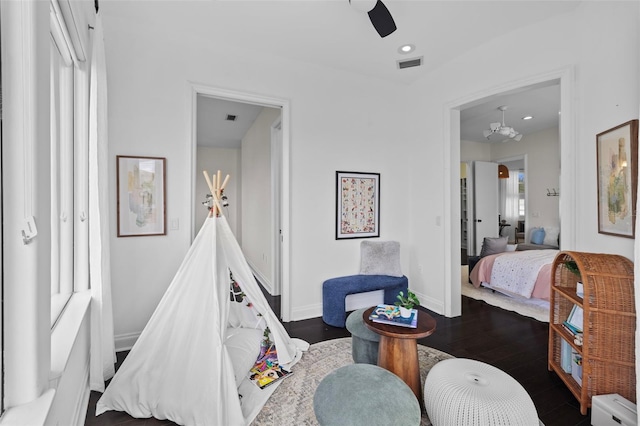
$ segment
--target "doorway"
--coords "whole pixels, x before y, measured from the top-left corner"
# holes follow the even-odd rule
[[[563,248],[573,247],[575,243],[575,226],[571,218],[575,216],[575,177],[576,171],[575,158],[570,154],[576,150],[575,136],[572,130],[574,102],[571,96],[573,89],[573,68],[569,67],[558,70],[495,87],[445,105],[445,140],[450,141],[445,146],[445,156],[449,162],[449,175],[445,182],[445,205],[443,217],[447,220],[446,227],[448,236],[445,240],[445,256],[444,263],[445,291],[444,316],[452,317],[461,315],[461,299],[460,268],[461,262],[460,197],[450,195],[459,193],[461,152],[461,111],[506,94],[514,94],[545,85],[559,84],[560,88],[560,104],[561,118],[559,128],[560,151],[559,156],[562,169],[560,180],[563,196],[559,201],[559,211],[562,218],[561,237]]]
[[[515,245],[519,243],[524,243],[524,237],[526,234],[525,228],[527,221],[528,202],[527,197],[527,154],[510,157],[497,159],[498,163],[507,167],[510,175],[503,179],[499,179],[499,195],[500,203],[499,208],[502,232],[500,232],[500,236],[507,237],[509,244]]]
[[[228,161],[235,162],[231,167],[235,171],[228,182],[236,181],[235,199],[225,190],[229,197],[229,204],[235,203],[236,225],[232,227],[250,266],[257,278],[270,295],[280,292],[280,309],[274,311],[285,322],[290,319],[289,276],[289,185],[289,125],[290,109],[288,101],[279,99],[199,85],[191,85],[192,114],[192,204],[192,239],[199,230],[201,210],[206,210],[198,186],[203,177],[198,152],[198,102],[203,96],[214,102],[253,107],[256,115],[244,141],[250,140],[252,152],[261,158],[259,163],[245,162],[244,171],[240,152],[228,156]],[[257,223],[246,216],[257,218],[263,222]],[[227,154],[218,152],[214,156],[223,157]],[[223,166],[222,175],[228,173]],[[207,170],[211,174],[218,170]],[[254,205],[260,201],[259,209]],[[271,140],[277,136],[277,143]],[[265,185],[260,188],[253,185]]]

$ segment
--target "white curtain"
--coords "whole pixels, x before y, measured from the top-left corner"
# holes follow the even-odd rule
[[[91,307],[90,389],[104,392],[104,382],[115,374],[115,355],[111,290],[109,237],[110,239],[109,218],[110,207],[108,197],[108,149],[107,126],[107,88],[106,69],[102,22],[98,14],[93,33],[93,44],[90,77],[89,150],[89,261],[90,282],[92,298]]]
[[[640,217],[636,216],[634,248],[634,277],[635,295],[636,319],[635,354],[636,356],[636,378],[640,377],[640,314],[640,296],[638,292],[640,272],[640,239],[638,236],[638,232],[640,232]],[[640,187],[639,185],[636,203],[636,212],[640,204]],[[640,401],[640,387],[636,387],[636,401]],[[640,151],[637,158],[633,159],[635,161],[640,161]],[[640,128],[639,131],[639,135],[635,135],[640,137]]]
[[[509,236],[509,240],[512,241],[515,239],[515,231],[519,217],[519,192],[518,171],[509,170],[509,178],[499,179],[500,189],[500,210],[501,220],[505,220],[511,226],[505,227],[501,235],[505,236]]]

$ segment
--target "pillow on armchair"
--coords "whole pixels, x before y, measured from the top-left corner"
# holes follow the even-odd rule
[[[361,256],[360,275],[384,275],[398,277],[403,277],[400,262],[400,244],[396,241],[361,241]]]
[[[480,255],[481,258],[489,255],[501,253],[507,251],[508,237],[497,237],[495,238],[485,237],[483,241],[482,247]]]

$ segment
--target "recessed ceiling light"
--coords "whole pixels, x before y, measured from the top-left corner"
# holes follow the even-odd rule
[[[411,44],[407,44],[403,45],[398,48],[398,52],[402,54],[406,54],[411,52],[415,50],[415,46]]]
[[[532,116],[526,116],[521,118],[524,120],[529,120],[535,118]]]

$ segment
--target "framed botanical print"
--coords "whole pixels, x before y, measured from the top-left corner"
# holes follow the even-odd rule
[[[336,239],[345,239],[379,237],[380,233],[380,173],[348,172],[336,171]]]

